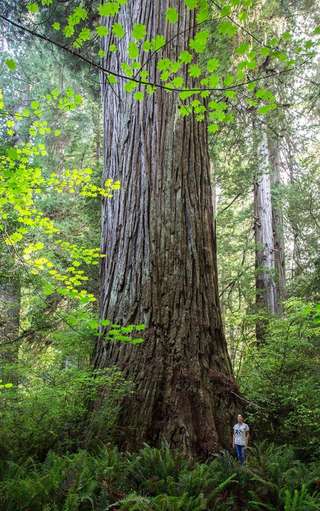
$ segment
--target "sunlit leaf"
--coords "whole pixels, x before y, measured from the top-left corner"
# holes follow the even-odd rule
[[[176,8],[171,7],[167,9],[166,14],[166,20],[171,23],[175,23],[177,22],[179,17],[178,12]]]
[[[16,62],[12,59],[8,58],[10,59],[6,59],[5,62],[6,65],[10,71],[14,71],[16,68]]]

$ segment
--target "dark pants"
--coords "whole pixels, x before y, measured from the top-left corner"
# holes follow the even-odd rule
[[[245,446],[235,444],[236,455],[238,460],[242,466],[244,464],[246,455]]]

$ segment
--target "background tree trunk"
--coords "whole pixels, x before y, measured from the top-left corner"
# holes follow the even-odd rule
[[[256,120],[255,132],[255,142],[258,148],[258,171],[255,178],[254,189],[255,240],[256,250],[256,303],[258,311],[263,311],[273,314],[281,313],[281,302],[285,297],[286,287],[284,233],[282,208],[279,199],[279,187],[281,183],[280,170],[281,166],[280,157],[280,141],[277,135],[270,127]],[[257,341],[261,341],[264,339],[267,322],[263,319],[257,321],[256,328]]]
[[[268,149],[271,172],[271,184],[272,220],[274,243],[274,259],[275,271],[276,299],[275,308],[277,313],[281,312],[282,307],[281,304],[286,295],[285,253],[284,238],[284,227],[282,207],[280,199],[281,173],[280,150],[280,141],[279,137],[276,133],[272,133],[268,129]]]
[[[159,90],[141,102],[135,102],[130,94],[124,93],[120,82],[112,88],[104,82],[102,87],[105,115],[105,178],[121,179],[122,189],[114,199],[102,205],[102,248],[106,256],[102,269],[101,316],[121,324],[145,322],[145,342],[139,346],[105,342],[102,332],[96,348],[95,365],[98,369],[116,363],[135,384],[135,393],[127,400],[119,424],[120,442],[130,448],[137,448],[144,440],[157,445],[162,439],[189,454],[204,455],[230,445],[232,421],[236,412],[233,391],[235,386],[222,325],[218,294],[216,256],[206,123],[200,123],[192,118],[179,118],[177,111],[177,95]],[[120,21],[126,29],[126,35],[118,44],[120,52],[108,58],[106,64],[115,70],[120,70],[120,62],[127,60],[127,47],[133,23],[146,23],[149,38],[163,33],[169,41],[178,31],[180,35],[161,52],[161,57],[177,59],[180,51],[186,49],[188,39],[195,34],[195,14],[179,1],[146,2],[142,0],[129,0],[123,8]],[[166,24],[164,13],[169,6],[178,8],[179,25]],[[151,80],[156,77],[156,57],[148,66]],[[105,40],[105,50],[113,42],[112,38]]]
[[[268,143],[266,128],[259,121],[253,129],[256,130],[258,153],[258,170],[254,184],[254,214],[255,220],[254,224],[255,236],[256,295],[256,303],[258,312],[262,311],[274,314],[277,308],[277,298],[276,287],[274,278],[275,266],[275,255],[273,229],[273,216],[271,196],[271,182]],[[259,342],[264,339],[266,326],[266,321],[258,319],[256,323],[256,337]]]
[[[0,347],[1,367],[0,378],[5,382],[12,382],[16,380],[15,372],[6,366],[17,362],[18,357],[19,343],[15,341],[19,334],[20,310],[21,293],[20,292],[20,280],[12,276],[4,275],[0,276]]]

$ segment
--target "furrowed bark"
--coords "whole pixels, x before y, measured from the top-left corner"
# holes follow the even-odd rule
[[[140,102],[135,102],[130,94],[125,93],[121,82],[111,87],[104,80],[102,88],[105,120],[105,163],[104,178],[120,179],[122,188],[112,201],[104,201],[102,209],[102,251],[107,255],[102,265],[101,317],[121,324],[146,323],[145,342],[139,346],[106,342],[103,331],[97,343],[94,361],[96,369],[116,364],[135,385],[135,393],[125,401],[119,425],[120,444],[128,448],[137,448],[145,441],[156,445],[165,439],[171,447],[177,447],[187,454],[206,456],[222,447],[230,447],[230,430],[235,411],[234,394],[235,386],[222,325],[218,294],[216,255],[206,122],[196,122],[193,117],[180,118],[177,111],[178,95],[160,90]],[[181,34],[161,52],[161,57],[177,58],[195,32],[195,15],[183,2],[162,0],[156,3],[143,0],[129,0],[123,8],[120,20],[128,34],[118,43],[120,54],[108,56],[106,63],[116,70],[120,70],[120,62],[127,60],[127,46],[133,23],[146,23],[149,38],[162,33],[168,40],[177,33]],[[175,25],[165,23],[165,13],[168,7],[176,7],[179,12],[179,24]],[[152,79],[157,78],[156,65],[157,58],[153,57],[147,68]],[[113,42],[112,38],[105,41],[105,50]]]
[[[272,314],[279,314],[282,309],[281,301],[285,299],[286,280],[285,275],[285,257],[284,238],[283,217],[281,205],[278,201],[278,191],[281,183],[280,168],[280,142],[278,136],[267,126],[256,119],[254,128],[256,137],[254,141],[258,148],[258,171],[255,178],[254,189],[255,240],[256,250],[256,301],[257,311],[266,312]],[[268,321],[264,319],[258,319],[256,325],[256,337],[259,342],[264,340]]]
[[[280,170],[281,166],[280,157],[280,141],[278,135],[272,135],[269,130],[268,135],[268,148],[271,171],[271,186],[272,220],[274,244],[274,257],[275,273],[276,295],[276,301],[275,308],[277,313],[280,313],[282,309],[282,300],[284,300],[286,296],[286,280],[285,257],[284,232],[284,225],[282,207],[279,201],[279,188],[281,185],[281,177]]]
[[[273,220],[271,196],[271,185],[270,166],[267,135],[266,128],[258,122],[254,127],[258,135],[258,140],[254,142],[258,144],[258,170],[254,184],[254,218],[255,244],[256,250],[255,255],[256,277],[256,304],[258,312],[268,312],[272,314],[276,313],[277,301],[276,287],[274,278],[275,266],[275,256],[273,230]],[[267,323],[264,319],[258,319],[256,323],[256,335],[258,343],[264,340]],[[261,128],[257,130],[257,125]]]

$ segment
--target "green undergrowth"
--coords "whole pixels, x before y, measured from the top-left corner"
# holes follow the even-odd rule
[[[31,457],[20,463],[12,461],[1,461],[0,505],[7,511],[85,511],[89,510],[104,511],[235,511],[239,510],[310,511],[320,509],[320,462],[305,464],[295,458],[293,449],[288,446],[277,447],[271,444],[263,443],[249,451],[247,466],[241,468],[230,454],[226,453],[206,463],[198,463],[187,460],[164,445],[159,449],[146,446],[136,454],[120,453],[113,445],[100,445],[93,453],[83,449],[73,453],[60,455],[51,451],[43,462],[35,462]]]

